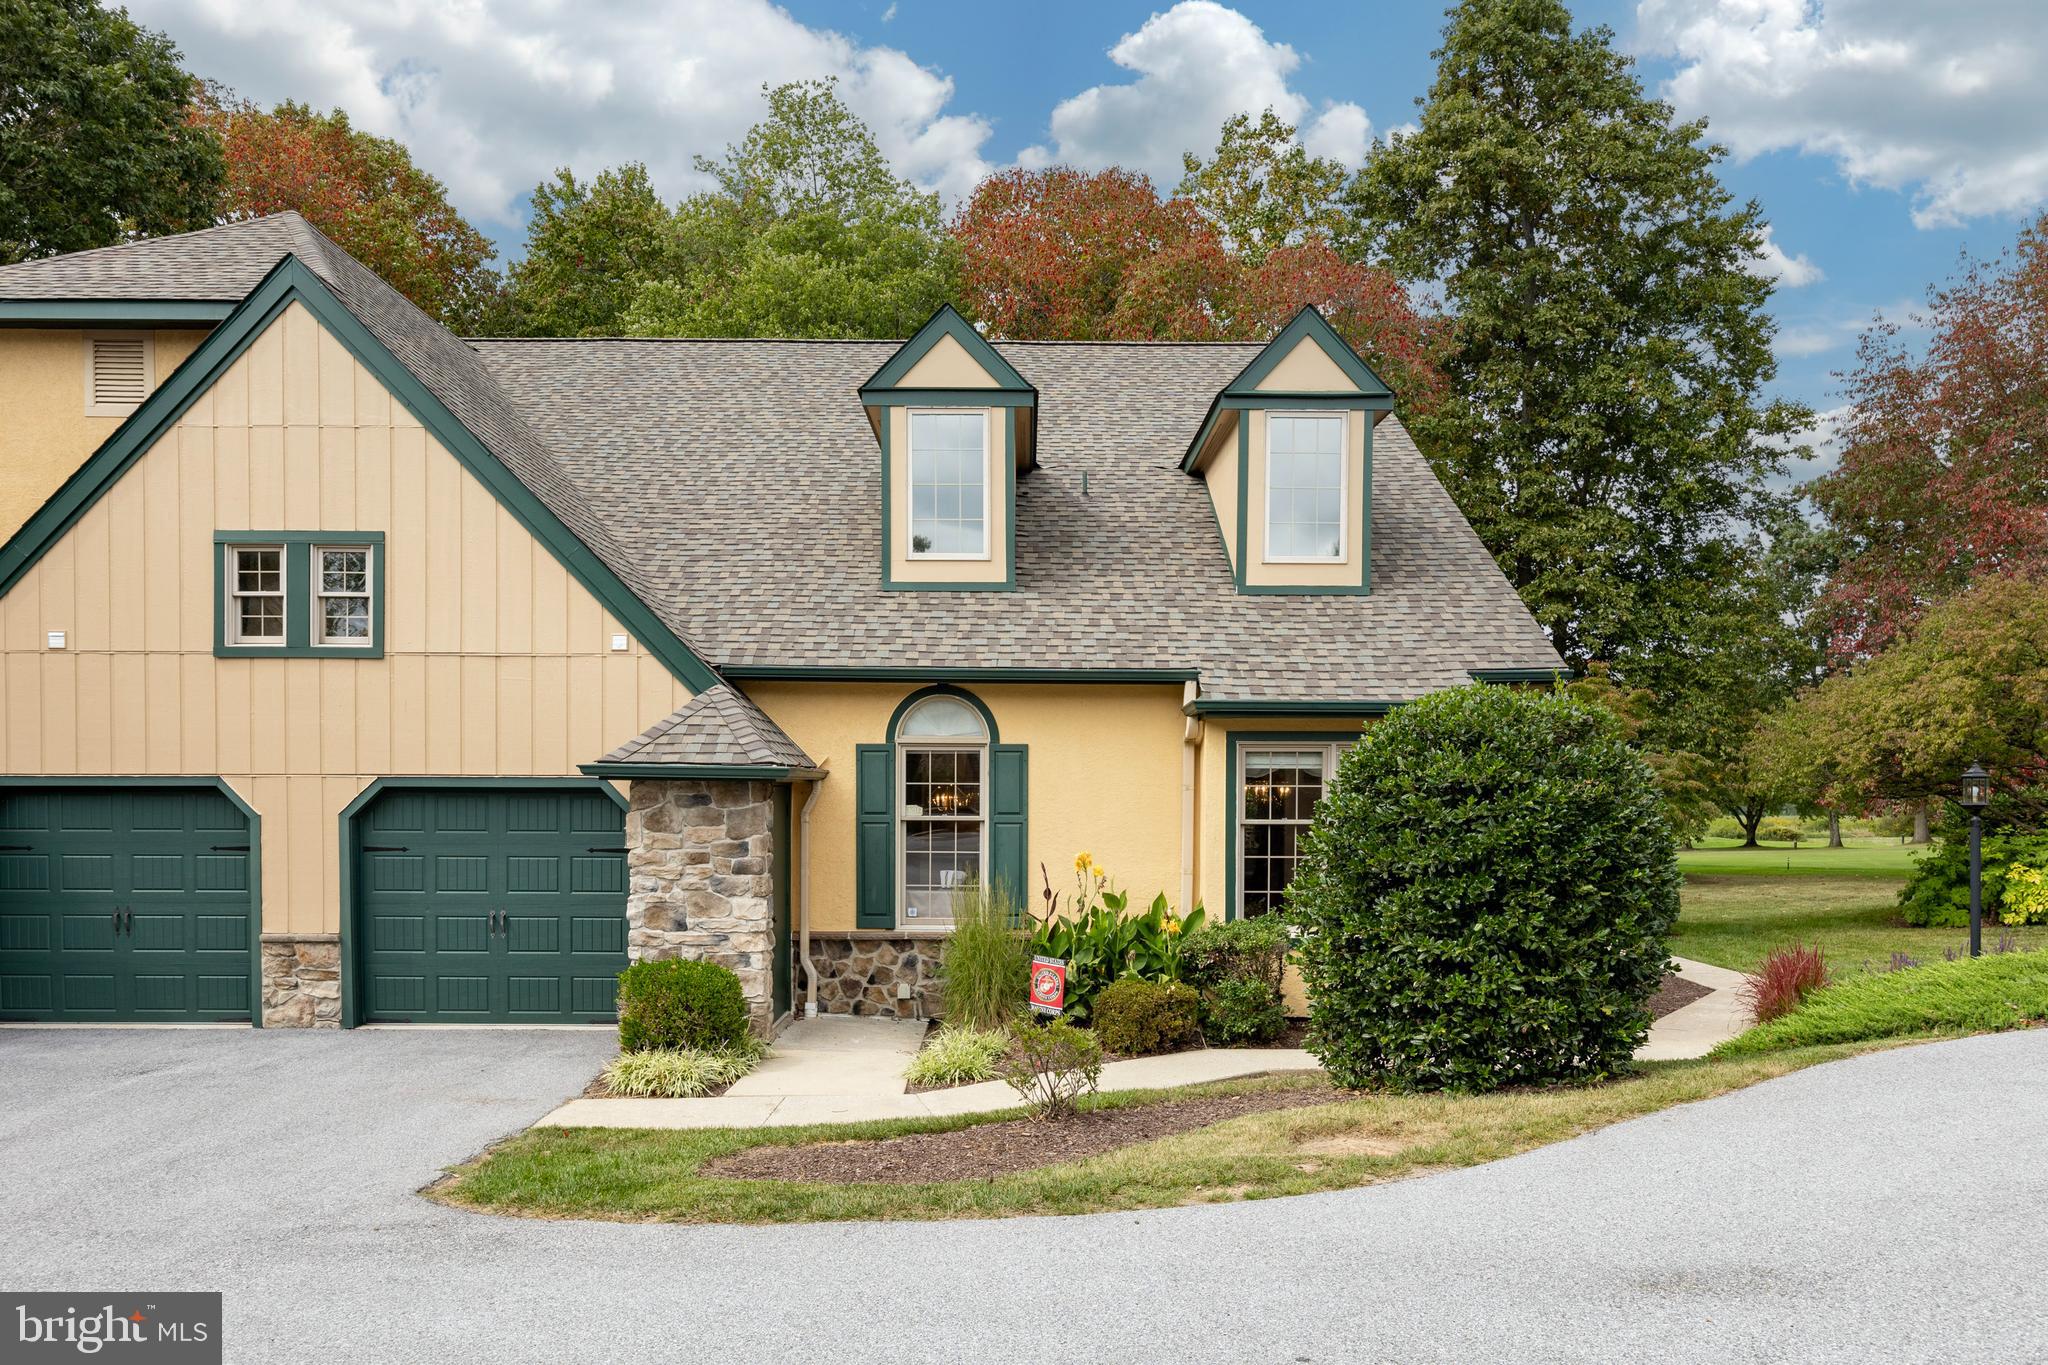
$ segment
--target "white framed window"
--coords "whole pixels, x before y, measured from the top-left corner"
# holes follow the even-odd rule
[[[1301,841],[1343,753],[1356,741],[1348,739],[1241,743],[1238,749],[1237,867],[1238,915],[1245,918],[1281,909],[1299,861]]]
[[[988,824],[987,817],[988,731],[977,709],[959,697],[933,696],[917,704],[902,719],[897,730],[898,831],[903,919],[949,925],[956,893],[970,882],[987,883]]]
[[[239,645],[282,647],[286,643],[284,546],[278,545],[224,546],[227,561],[224,575],[228,599],[226,607],[229,642]]]
[[[1347,419],[1344,413],[1270,413],[1266,419],[1266,529],[1263,559],[1270,563],[1340,563],[1346,558],[1348,522],[1345,438]]]
[[[911,559],[938,560],[989,559],[990,553],[988,532],[990,484],[987,449],[988,418],[980,409],[912,410],[909,416],[908,551]]]
[[[317,642],[324,646],[363,648],[371,645],[374,557],[369,544],[331,547],[315,546],[312,551],[313,611]]]
[[[154,386],[153,336],[146,332],[87,333],[85,337],[85,414],[89,416],[126,417],[148,396]]]

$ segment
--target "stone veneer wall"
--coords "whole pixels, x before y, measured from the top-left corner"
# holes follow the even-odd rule
[[[812,930],[811,958],[818,972],[818,1007],[821,1014],[877,1015],[903,1018],[936,1017],[942,1005],[936,971],[944,935],[913,935],[881,930],[821,932]],[[911,998],[899,999],[899,988],[908,983]]]
[[[339,934],[310,934],[266,933],[261,936],[262,1020],[264,1027],[301,1027],[340,1028],[342,1020]]]
[[[738,976],[752,1011],[755,1031],[765,1037],[772,1029],[773,914],[773,783],[761,781],[635,780],[631,784],[625,829],[628,863],[628,957],[633,961],[687,957],[729,966]]]

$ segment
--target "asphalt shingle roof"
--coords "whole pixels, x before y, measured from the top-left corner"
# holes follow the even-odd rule
[[[723,682],[697,695],[667,718],[599,760],[604,764],[671,764],[811,769],[816,765],[788,735],[748,699]]]
[[[1211,400],[1259,351],[1252,345],[1001,343],[997,347],[1040,393],[1039,468],[1018,480],[1015,592],[885,592],[880,583],[880,455],[855,390],[896,348],[889,342],[608,340],[472,341],[472,346],[646,574],[664,612],[686,619],[713,664],[992,668],[1196,668],[1207,699],[1398,701],[1469,680],[1470,669],[1559,668],[1557,656],[1395,418],[1379,425],[1374,445],[1370,595],[1238,595],[1206,487],[1177,466]]]
[[[1400,701],[1467,680],[1472,669],[1556,669],[1557,656],[1395,418],[1374,434],[1370,595],[1239,595],[1207,491],[1177,465],[1215,395],[1259,352],[1256,345],[997,343],[1039,395],[1038,468],[1018,480],[1015,592],[890,592],[881,587],[880,457],[856,390],[897,349],[894,342],[599,340],[459,340],[294,213],[0,268],[0,298],[243,299],[289,251],[673,631],[713,665],[1199,670],[1203,696],[1216,700]]]

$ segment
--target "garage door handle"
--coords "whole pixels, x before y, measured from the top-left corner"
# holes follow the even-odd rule
[[[588,853],[597,854],[626,854],[629,850],[625,847],[614,847],[592,846],[586,849]]]
[[[362,845],[361,852],[409,852],[408,846]]]
[[[250,845],[215,845],[210,847],[209,851],[213,852],[234,851],[240,851],[245,852],[250,851]]]
[[[29,845],[0,845],[0,852],[32,851],[33,846]]]

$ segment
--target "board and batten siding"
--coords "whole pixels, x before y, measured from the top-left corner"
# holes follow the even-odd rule
[[[263,927],[270,932],[335,932],[340,925],[338,813],[378,775],[565,776],[664,717],[691,695],[301,304],[293,303],[0,601],[0,772],[12,775],[222,775],[262,816]],[[383,659],[214,658],[215,530],[383,531],[386,535],[386,654]],[[47,632],[65,631],[64,649],[48,649]]]

